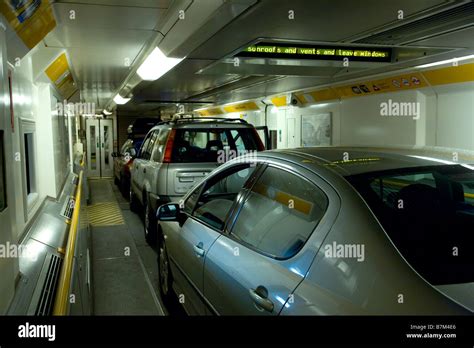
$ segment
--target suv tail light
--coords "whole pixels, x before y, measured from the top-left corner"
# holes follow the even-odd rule
[[[124,166],[124,171],[128,174],[130,175],[130,170],[134,160],[133,158],[129,160]]]
[[[169,163],[171,162],[173,147],[176,134],[176,129],[171,129],[166,145],[164,154],[163,163]]]

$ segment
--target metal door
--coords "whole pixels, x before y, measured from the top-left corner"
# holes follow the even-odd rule
[[[88,119],[86,122],[87,156],[88,176],[93,177],[113,177],[113,160],[112,156],[113,148],[113,127],[112,120]]]
[[[87,119],[86,122],[87,156],[88,177],[100,177],[100,148],[99,146],[100,142],[100,138],[99,119]]]
[[[299,145],[296,140],[296,118],[288,118],[287,121],[287,148],[295,148],[299,146]]]

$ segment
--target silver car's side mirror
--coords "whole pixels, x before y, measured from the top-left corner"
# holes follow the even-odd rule
[[[162,221],[174,221],[178,222],[180,221],[181,213],[179,204],[175,203],[168,203],[170,204],[165,204],[161,206],[158,208],[156,216],[157,220]]]

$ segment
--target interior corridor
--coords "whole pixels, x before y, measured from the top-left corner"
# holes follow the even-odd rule
[[[94,315],[164,315],[163,306],[159,299],[157,284],[156,252],[146,243],[143,233],[143,225],[138,215],[132,213],[129,209],[128,202],[123,198],[111,179],[89,180],[91,199],[87,208],[91,224],[92,246],[92,265],[94,281]]]

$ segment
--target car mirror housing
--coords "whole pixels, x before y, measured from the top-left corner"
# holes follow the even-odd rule
[[[165,204],[159,207],[156,214],[157,220],[162,221],[174,221],[179,222],[181,213],[179,204],[175,203],[168,203],[170,204]]]

